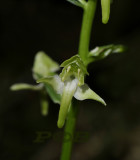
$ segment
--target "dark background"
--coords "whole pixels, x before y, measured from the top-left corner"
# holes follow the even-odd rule
[[[54,136],[48,139],[43,143],[34,143],[37,131],[44,132],[44,131],[51,132],[51,136],[60,133],[56,125],[59,108],[59,106],[54,104],[50,101],[49,117],[41,117],[40,110],[39,97],[38,93],[29,91],[12,92],[8,89],[13,83],[22,82],[35,84],[33,79],[31,70],[34,57],[37,51],[43,50],[54,59],[60,63],[77,53],[82,15],[82,10],[70,4],[64,0],[48,0],[44,1],[38,0],[35,1],[25,0],[20,1],[16,0],[1,0],[0,5],[0,94],[0,160],[58,160],[61,152],[61,137]],[[125,44],[129,49],[124,53],[111,56],[103,60],[90,65],[88,70],[91,75],[85,80],[93,90],[103,97],[108,105],[104,107],[99,103],[89,100],[80,103],[80,111],[77,123],[77,131],[88,132],[90,136],[85,142],[80,141],[74,145],[74,149],[72,155],[72,160],[140,160],[140,76],[139,72],[140,66],[140,9],[139,11],[140,2],[131,0],[114,0],[111,10],[110,22],[106,25],[101,24],[101,13],[100,2],[99,0],[91,38],[91,49],[98,45],[103,45],[112,43],[117,44]]]

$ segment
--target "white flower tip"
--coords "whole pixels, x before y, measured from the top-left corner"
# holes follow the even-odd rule
[[[103,99],[101,99],[100,101],[105,107],[107,105]]]

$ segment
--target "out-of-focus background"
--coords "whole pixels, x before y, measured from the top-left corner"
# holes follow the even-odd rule
[[[59,106],[54,104],[50,101],[49,115],[46,117],[42,117],[40,112],[39,95],[37,92],[28,91],[12,92],[8,88],[14,83],[24,82],[36,84],[32,77],[32,68],[34,56],[38,51],[43,50],[55,60],[61,63],[68,58],[77,53],[81,22],[82,18],[82,10],[72,5],[65,0],[48,0],[44,1],[36,0],[32,1],[23,0],[19,1],[15,0],[1,0],[0,5],[0,94],[0,160],[58,160],[61,152],[61,130],[57,129],[56,125],[59,108]],[[81,140],[75,142],[71,160],[140,160],[140,71],[140,9],[139,11],[140,2],[131,0],[114,0],[111,9],[111,15],[109,23],[105,25],[101,23],[101,14],[100,1],[98,0],[98,5],[91,38],[91,49],[98,45],[115,44],[125,44],[129,49],[124,53],[111,56],[103,60],[90,65],[88,69],[90,75],[86,80],[90,87],[106,100],[107,108],[98,103],[90,100],[80,103],[80,111],[77,123],[77,127],[76,132],[81,132]],[[44,133],[43,141],[39,143],[35,142],[38,133]],[[89,136],[84,141],[85,131]]]

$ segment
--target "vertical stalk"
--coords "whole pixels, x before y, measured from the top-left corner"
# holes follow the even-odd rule
[[[94,18],[96,8],[96,4],[97,0],[88,0],[88,3],[87,1],[84,8],[84,12],[83,16],[81,32],[80,37],[79,47],[79,51],[78,52],[83,61],[86,62],[88,55],[89,50],[90,36],[92,27],[92,23]],[[64,130],[64,134],[69,134],[71,137],[72,138],[74,137],[74,133],[76,121],[78,113],[78,106],[75,101],[77,100],[73,101],[72,105],[71,105],[67,120],[66,121],[65,129]],[[73,140],[65,141],[65,135],[64,137],[62,149],[61,160],[70,160],[71,158],[71,154],[73,142]]]
[[[72,147],[73,143],[74,133],[76,122],[77,117],[78,113],[78,106],[76,101],[75,99],[71,105],[69,113],[67,118],[64,132],[64,136],[62,149],[61,160],[70,160],[71,158]],[[65,140],[65,135],[67,135],[68,133],[69,139],[70,140]]]
[[[85,6],[84,11],[82,25],[80,37],[79,48],[79,52],[78,52],[83,61],[86,61],[88,55],[90,42],[90,38],[92,26],[93,21],[95,13],[97,0],[89,0]]]

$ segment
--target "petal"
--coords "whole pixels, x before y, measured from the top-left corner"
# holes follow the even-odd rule
[[[82,86],[77,88],[76,92],[75,92],[74,96],[77,100],[81,100],[90,99],[95,100],[102,103],[102,104],[106,105],[106,104],[103,99],[88,87],[89,86],[85,84]]]
[[[46,52],[41,51],[36,54],[33,66],[33,77],[36,79],[40,78],[38,77],[44,77],[52,75],[50,74],[52,73],[58,70],[59,70],[59,66],[58,63],[57,63],[50,58],[47,54],[44,53]]]
[[[54,75],[56,76],[45,77],[47,78],[42,78],[37,80],[37,83],[42,83],[49,84],[58,94],[62,94],[63,89],[64,87],[64,83],[63,83],[58,75]]]
[[[43,84],[37,85],[32,85],[24,83],[19,83],[12,85],[10,88],[10,90],[14,91],[23,90],[37,90],[35,91],[41,90],[43,86],[41,85]]]
[[[59,116],[57,124],[59,128],[62,128],[65,122],[66,117],[69,109],[70,103],[71,105],[72,98],[77,88],[78,79],[77,81],[77,79],[73,79],[73,80],[66,81],[64,87],[62,96],[61,100],[61,104],[59,112]]]

